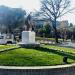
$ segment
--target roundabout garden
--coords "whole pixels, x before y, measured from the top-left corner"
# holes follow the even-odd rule
[[[19,47],[19,49],[17,45],[0,45],[0,65],[3,66],[1,65],[6,66],[50,66],[57,65],[70,64],[75,62],[75,49],[70,48],[66,48],[52,45],[43,45],[39,47],[33,48],[23,48]],[[66,55],[68,57],[67,62],[67,63],[62,61],[64,60],[63,59]]]

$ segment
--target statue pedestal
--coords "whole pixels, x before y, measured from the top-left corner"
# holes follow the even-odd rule
[[[35,32],[29,31],[23,31],[22,34],[22,43],[25,44],[34,44],[35,42]]]
[[[34,46],[39,46],[40,44],[36,42],[35,41],[35,32],[33,31],[23,31],[22,34],[22,42],[19,44],[23,47],[34,47],[32,46],[36,47]]]

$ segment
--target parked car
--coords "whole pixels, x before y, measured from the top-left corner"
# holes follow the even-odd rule
[[[14,43],[14,38],[13,34],[0,34],[0,44],[6,44],[10,43],[10,44]]]

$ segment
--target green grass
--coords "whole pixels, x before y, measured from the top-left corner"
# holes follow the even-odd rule
[[[63,56],[61,55],[50,52],[45,51],[38,49],[40,50],[36,49],[32,49],[20,48],[18,49],[17,49],[10,51],[4,52],[0,54],[0,65],[16,66],[46,66],[57,65],[64,64],[63,61]],[[68,58],[68,62],[71,63],[75,62],[75,60],[69,59]]]
[[[0,45],[0,50],[12,48],[17,47],[16,45]]]
[[[39,37],[34,38],[37,40],[43,40],[46,41],[44,40],[51,41],[55,41],[55,38],[49,38]],[[58,38],[60,39],[57,40],[62,41],[63,39]]]
[[[56,50],[66,52],[66,53],[70,53],[75,54],[75,49],[71,48],[62,47],[58,46],[50,45],[44,45],[43,47]]]
[[[36,40],[55,40],[55,38],[46,38],[40,37],[36,37]]]

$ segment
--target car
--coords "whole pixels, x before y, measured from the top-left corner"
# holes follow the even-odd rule
[[[14,38],[13,34],[0,34],[0,44],[10,44],[14,43]]]

